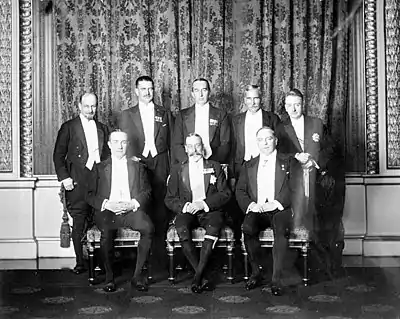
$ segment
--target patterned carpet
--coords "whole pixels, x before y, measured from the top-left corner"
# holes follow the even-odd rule
[[[249,292],[243,289],[244,282],[231,284],[222,280],[214,292],[195,295],[190,292],[189,287],[191,280],[185,272],[181,272],[177,284],[172,287],[165,278],[166,274],[158,274],[147,293],[139,293],[130,289],[129,280],[129,270],[125,270],[117,281],[118,289],[115,293],[105,294],[99,286],[88,286],[86,274],[75,276],[67,270],[9,270],[0,272],[1,287],[0,300],[0,318],[147,318],[318,318],[400,318],[400,268],[346,268],[342,277],[336,280],[316,282],[309,287],[302,287],[298,276],[287,277],[284,296],[278,297],[272,296],[267,285]]]

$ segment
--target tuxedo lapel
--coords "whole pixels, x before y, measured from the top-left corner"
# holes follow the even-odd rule
[[[195,129],[195,107],[191,107],[187,112],[184,117],[184,121],[187,131],[188,134],[193,133],[194,133]]]
[[[143,140],[144,138],[144,133],[142,121],[138,105],[135,105],[130,111],[130,115],[135,126],[137,130],[138,134],[140,134],[139,140]]]
[[[289,123],[285,125],[284,125],[286,133],[287,133],[290,139],[293,143],[299,152],[301,152],[303,151],[299,142],[297,136],[293,127],[293,126],[289,120]]]
[[[238,121],[238,136],[239,142],[238,140],[239,145],[245,146],[245,124],[246,112],[245,112],[240,115],[239,114]]]
[[[103,130],[102,130],[100,125],[98,121],[94,122],[96,123],[98,137],[99,153],[100,157],[102,155],[103,145],[105,141],[105,138]]]
[[[87,142],[83,127],[82,122],[79,116],[76,119],[74,131],[76,132],[76,135],[80,141],[82,145],[88,154],[88,149]]]
[[[155,140],[157,136],[163,121],[163,117],[164,113],[158,106],[154,105],[154,116],[155,114],[154,123],[154,140]]]
[[[252,166],[249,166],[248,174],[249,178],[249,182],[251,194],[253,194],[256,202],[258,200],[257,196],[258,192],[257,193],[258,186],[257,175],[260,157],[258,155],[257,160],[255,160]]]
[[[134,165],[130,160],[127,160],[128,179],[129,186],[131,198],[135,198],[135,183],[136,173]]]
[[[209,129],[209,139],[210,143],[212,141],[216,131],[217,127],[220,124],[216,121],[218,121],[218,110],[210,105],[209,108],[209,117],[207,125],[208,125]],[[211,121],[213,122],[213,125],[210,125]]]
[[[276,160],[275,173],[275,198],[276,198],[280,191],[283,185],[284,180],[286,175],[286,172],[287,168],[285,162],[282,160],[277,156]]]
[[[211,173],[204,173],[204,170],[209,169],[214,167],[206,160],[202,160],[204,161],[203,168],[204,186],[205,192],[206,194],[210,183],[210,181]]]
[[[308,152],[309,148],[309,143],[312,136],[311,136],[313,128],[311,119],[307,116],[304,116],[304,151],[307,152]]]
[[[104,168],[104,174],[106,183],[105,188],[106,189],[108,190],[109,194],[111,194],[111,190],[112,184],[111,186],[112,174],[112,166],[111,164],[112,162],[110,158],[105,165]]]
[[[182,166],[181,171],[181,176],[182,182],[185,186],[190,194],[191,192],[190,182],[189,173],[189,168],[188,163],[184,163]]]

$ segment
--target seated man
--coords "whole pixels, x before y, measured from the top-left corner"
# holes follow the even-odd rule
[[[211,160],[204,159],[204,149],[202,140],[199,134],[193,133],[186,138],[185,150],[188,156],[188,160],[173,167],[169,178],[165,203],[168,208],[176,214],[175,221],[176,230],[180,239],[183,251],[189,262],[195,271],[195,275],[191,288],[193,292],[200,293],[204,290],[208,291],[214,289],[213,285],[209,279],[203,278],[204,271],[210,256],[219,236],[224,220],[224,213],[220,210],[229,200],[231,196],[231,192],[227,184],[225,174],[219,163]],[[200,261],[198,257],[191,237],[192,229],[199,226],[203,227],[206,231],[205,236],[200,253]]]
[[[102,290],[112,292],[116,290],[112,266],[114,253],[113,241],[115,237],[116,230],[120,227],[129,227],[140,232],[141,237],[138,246],[136,266],[132,280],[131,285],[140,291],[147,291],[148,287],[146,278],[141,272],[150,250],[154,228],[150,219],[145,210],[150,198],[151,190],[145,168],[139,162],[126,158],[126,151],[128,142],[126,133],[119,130],[110,133],[108,144],[111,150],[111,158],[97,164],[93,170],[93,174],[90,179],[86,200],[95,210],[95,222],[101,233],[100,250],[106,273],[106,284]]]
[[[263,127],[256,132],[257,145],[260,151],[260,155],[244,163],[236,189],[236,198],[240,207],[245,214],[243,225],[244,241],[251,265],[252,274],[246,284],[247,291],[256,287],[261,283],[261,276],[258,256],[260,251],[259,232],[271,226],[274,232],[273,261],[273,271],[271,288],[273,295],[281,295],[282,291],[280,280],[284,258],[288,245],[288,232],[292,225],[292,212],[291,205],[294,198],[292,192],[296,192],[296,186],[299,182],[293,183],[298,179],[296,166],[299,165],[290,157],[284,156],[276,152],[277,139],[273,130],[268,127]]]

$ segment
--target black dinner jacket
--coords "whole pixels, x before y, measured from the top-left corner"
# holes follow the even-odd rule
[[[231,197],[231,193],[226,180],[226,175],[221,166],[218,162],[204,159],[204,181],[206,196],[205,201],[211,212],[220,209],[228,202]],[[167,187],[167,193],[165,199],[165,203],[168,208],[176,214],[181,212],[185,203],[192,201],[192,193],[190,185],[189,170],[189,164],[187,160],[184,164],[177,164],[172,167]]]
[[[299,183],[300,173],[300,168],[298,162],[292,158],[283,154],[277,153],[275,171],[275,197],[274,199],[280,202],[284,209],[292,207],[294,210],[302,208],[300,200],[302,199],[301,195],[301,183]],[[242,211],[246,212],[251,202],[257,202],[257,195],[258,183],[270,183],[271,177],[267,176],[261,181],[257,180],[257,175],[260,157],[259,156],[244,163],[240,175],[235,191],[236,199]]]
[[[95,165],[91,173],[91,177],[88,186],[88,190],[86,196],[87,203],[95,209],[96,213],[100,212],[104,200],[109,198],[111,192],[112,172],[112,158],[108,159]],[[127,158],[128,179],[131,199],[136,199],[140,205],[140,209],[145,210],[150,201],[151,193],[151,186],[150,186],[145,166],[134,159]]]
[[[78,183],[84,180],[85,175],[84,173],[86,163],[88,159],[88,152],[86,139],[80,117],[78,116],[64,123],[63,123],[58,133],[53,154],[53,160],[58,180],[61,181],[69,177]],[[109,157],[110,153],[107,143],[109,132],[107,126],[95,120],[97,130],[99,146],[100,160],[104,160]]]
[[[210,103],[209,114],[209,132],[210,146],[212,150],[212,156],[208,159],[223,163],[228,163],[228,158],[231,144],[230,139],[230,122],[226,112],[220,109],[215,107]],[[176,117],[172,142],[174,163],[181,163],[188,159],[184,148],[185,140],[189,133],[194,133],[195,127],[195,107],[194,105],[186,109],[180,111]]]

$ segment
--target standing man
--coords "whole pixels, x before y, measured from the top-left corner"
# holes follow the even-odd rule
[[[97,96],[93,93],[85,93],[80,97],[79,106],[80,114],[73,119],[63,123],[58,133],[53,155],[53,160],[58,179],[66,190],[65,194],[68,211],[73,220],[72,235],[72,239],[76,257],[76,265],[72,271],[76,274],[82,273],[87,270],[84,265],[83,257],[82,240],[84,236],[85,226],[92,210],[85,200],[87,181],[85,174],[86,169],[91,170],[94,164],[106,159],[109,155],[109,150],[106,142],[108,135],[108,128],[103,124],[94,119],[96,113],[97,103]]]
[[[195,271],[195,275],[192,284],[191,288],[194,293],[213,290],[214,286],[205,270],[213,249],[217,241],[224,222],[224,213],[222,210],[223,206],[228,202],[231,196],[231,192],[227,184],[225,174],[219,163],[214,161],[205,159],[202,138],[197,133],[191,133],[186,139],[185,149],[189,159],[183,163],[173,166],[167,188],[167,194],[165,200],[166,206],[176,214],[175,221],[176,230],[180,239],[183,252],[191,265]],[[191,237],[192,229],[199,226],[203,227],[206,231],[200,253],[199,259]]]
[[[271,290],[274,295],[282,295],[281,279],[285,254],[288,248],[288,232],[292,227],[292,215],[298,207],[296,203],[297,195],[297,176],[296,167],[298,163],[290,157],[277,153],[276,146],[278,141],[273,130],[268,127],[263,127],[256,134],[256,139],[260,155],[244,163],[236,189],[236,196],[239,206],[245,214],[243,225],[244,242],[250,261],[252,273],[246,284],[246,289],[251,290],[258,286],[261,282],[262,277],[260,271],[260,251],[259,232],[268,227],[272,227],[274,234],[273,259],[273,271],[271,285]]]
[[[106,293],[116,291],[113,271],[114,243],[115,233],[119,227],[129,227],[140,232],[140,238],[134,274],[131,280],[131,285],[140,291],[148,291],[147,279],[141,272],[150,250],[154,228],[150,218],[146,213],[151,196],[151,190],[146,170],[142,164],[126,156],[126,151],[129,143],[126,132],[118,130],[110,134],[108,144],[111,150],[111,158],[96,165],[90,179],[86,200],[95,210],[95,221],[101,233],[100,244],[100,249],[106,272],[106,283],[103,289]]]
[[[186,109],[180,111],[176,118],[172,146],[172,150],[174,162],[181,163],[188,159],[185,149],[185,138],[191,133],[196,133],[200,135],[203,141],[204,149],[204,158],[216,161],[220,163],[228,163],[228,158],[230,150],[230,123],[226,112],[209,104],[210,88],[209,82],[203,78],[198,78],[193,81],[192,86],[192,96],[195,101],[195,105]]]
[[[296,216],[296,224],[302,224],[310,230],[314,230],[315,207],[316,199],[316,181],[318,177],[327,174],[327,164],[334,155],[333,146],[328,136],[322,121],[318,118],[303,115],[303,94],[297,89],[293,89],[287,93],[285,100],[285,109],[288,116],[284,120],[285,136],[281,141],[288,153],[294,156],[302,166],[303,170],[304,196],[304,216]]]
[[[162,264],[166,266],[167,258],[164,241],[168,223],[170,218],[164,203],[166,191],[166,181],[169,174],[170,166],[170,150],[172,130],[172,119],[171,112],[158,105],[154,104],[153,100],[154,92],[154,81],[148,76],[141,76],[136,81],[136,87],[135,92],[138,97],[138,104],[122,112],[120,122],[120,128],[127,133],[129,142],[128,153],[128,157],[136,156],[147,168],[152,191],[152,206],[149,210],[149,214],[155,226],[155,236],[153,245],[152,254],[157,260],[162,259]]]

